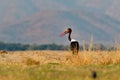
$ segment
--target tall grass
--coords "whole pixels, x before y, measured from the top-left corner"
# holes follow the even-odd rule
[[[116,51],[80,51],[78,56],[75,55],[74,57],[71,52],[72,51],[23,51],[7,52],[7,55],[6,53],[0,54],[0,80],[93,80],[91,76],[92,75],[91,71],[96,71],[97,76],[96,80],[120,80],[119,73],[120,75],[120,70],[119,66],[120,62],[120,51],[118,50]]]
[[[8,54],[0,54],[0,63],[3,64],[9,64],[24,65],[37,65],[42,64],[55,63],[69,65],[84,65],[99,64],[120,64],[120,51],[116,50],[118,51],[80,51],[78,54],[78,56],[72,55],[71,51],[20,51],[12,52],[8,52]]]

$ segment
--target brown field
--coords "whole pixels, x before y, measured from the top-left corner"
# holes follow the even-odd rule
[[[24,65],[34,65],[43,64],[54,63],[58,64],[73,65],[83,65],[98,64],[120,64],[120,51],[80,51],[78,56],[73,56],[70,51],[16,51],[12,52],[2,53],[0,55],[0,63],[3,64],[9,64]]]
[[[120,75],[120,51],[80,51],[78,56],[73,56],[71,53],[71,51],[49,51],[50,50],[46,51],[9,51],[11,52],[2,51],[0,54],[0,80],[94,80],[93,78],[92,77],[93,73],[91,72],[95,71],[97,75],[97,77],[95,80],[116,80],[120,80],[119,73]]]

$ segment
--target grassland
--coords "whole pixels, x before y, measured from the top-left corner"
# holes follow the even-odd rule
[[[72,56],[71,52],[69,51],[15,51],[13,52],[1,53],[0,56],[0,80],[95,80],[91,77],[92,75],[92,71],[96,71],[97,75],[97,76],[96,80],[120,80],[119,73],[120,75],[120,51],[81,51],[78,56]]]

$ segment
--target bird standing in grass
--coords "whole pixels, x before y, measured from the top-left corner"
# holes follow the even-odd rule
[[[65,35],[66,34],[68,34],[68,39],[70,42],[70,47],[72,51],[73,56],[74,55],[78,55],[79,48],[79,44],[78,41],[74,40],[76,39],[71,39],[72,28],[71,30],[71,28],[67,28],[64,33],[60,34],[61,37]]]

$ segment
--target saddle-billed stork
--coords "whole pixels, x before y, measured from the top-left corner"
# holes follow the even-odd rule
[[[67,28],[64,33],[61,33],[60,35],[61,37],[65,35],[66,34],[68,34],[68,39],[71,43],[70,42],[70,47],[72,51],[73,56],[74,55],[78,55],[79,48],[79,44],[78,41],[74,40],[76,39],[71,39],[72,28],[71,30],[71,28]]]

